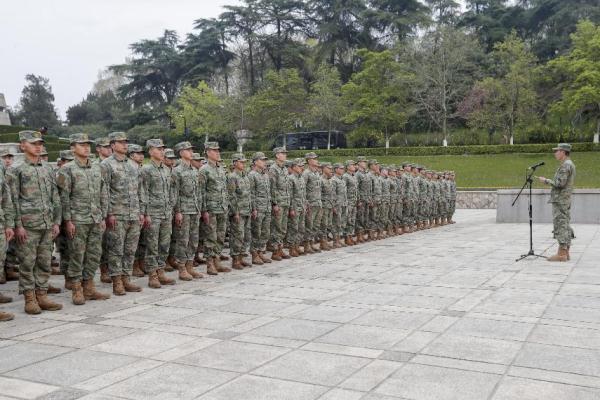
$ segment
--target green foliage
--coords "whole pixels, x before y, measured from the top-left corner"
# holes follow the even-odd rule
[[[309,108],[308,112],[313,126],[320,127],[326,127],[328,131],[337,130],[339,122],[346,111],[346,108],[341,95],[341,89],[342,85],[338,71],[334,67],[322,64],[317,71],[315,78],[311,86],[311,94],[309,98]]]
[[[14,116],[17,124],[39,128],[44,127],[54,127],[59,125],[58,117],[54,107],[54,96],[48,78],[31,74],[27,74],[25,78],[26,84],[22,91],[17,112]]]

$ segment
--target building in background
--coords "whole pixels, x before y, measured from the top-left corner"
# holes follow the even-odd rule
[[[10,116],[9,117],[7,106],[4,95],[3,93],[0,93],[0,125],[6,125],[10,126],[11,125]]]

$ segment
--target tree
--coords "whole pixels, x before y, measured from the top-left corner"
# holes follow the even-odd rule
[[[402,1],[392,0],[369,0],[370,8],[366,14],[367,18],[371,21],[370,25],[374,27],[381,34],[380,41],[392,43],[395,41],[405,41],[410,35],[414,34],[418,27],[425,26],[430,23],[429,8],[418,0],[406,0]]]
[[[54,107],[54,96],[48,78],[32,74],[27,74],[25,78],[26,84],[23,89],[15,117],[15,123],[32,128],[49,127],[55,127],[59,125],[58,117]]]
[[[311,86],[311,94],[309,100],[309,111],[310,117],[316,126],[321,127],[327,127],[328,133],[328,142],[327,149],[330,150],[331,138],[331,133],[337,126],[345,112],[344,102],[341,96],[341,89],[342,85],[338,71],[334,67],[322,64],[317,71],[315,79]]]
[[[470,101],[468,107],[466,103],[461,106],[461,114],[467,118],[468,122],[472,127],[483,128],[493,131],[498,129],[505,134],[511,145],[513,143],[516,130],[525,128],[536,120],[536,111],[537,99],[534,87],[534,77],[535,57],[516,33],[512,32],[504,42],[496,44],[493,54],[498,66],[496,77],[489,77],[477,83],[473,90],[481,100],[477,102]]]
[[[414,100],[420,112],[424,113],[437,129],[441,130],[446,146],[448,139],[448,125],[450,121],[456,118],[456,110],[459,103],[468,91],[479,74],[478,62],[483,55],[476,39],[459,29],[448,26],[439,26],[434,30],[428,32],[414,42],[412,51],[405,56],[411,61],[411,69],[415,76],[413,91]]]
[[[433,18],[437,25],[451,25],[456,22],[456,18],[460,10],[460,5],[458,1],[454,0],[425,0],[429,7],[433,15]]]
[[[386,147],[389,147],[389,137],[402,129],[412,111],[408,102],[409,94],[409,83],[413,77],[405,66],[395,61],[392,53],[388,50],[381,52],[371,52],[365,49],[358,51],[362,61],[362,69],[353,75],[350,81],[341,88],[345,100],[349,106],[349,111],[343,120],[350,124],[355,124],[380,136],[385,138]],[[359,129],[358,133],[364,133],[364,130]]]

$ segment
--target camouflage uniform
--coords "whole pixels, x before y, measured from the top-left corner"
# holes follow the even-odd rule
[[[322,241],[327,241],[329,233],[332,233],[332,226],[333,208],[335,204],[335,194],[333,191],[333,187],[332,178],[327,178],[324,173],[320,180],[322,181],[321,188],[322,213],[319,237]],[[331,168],[330,163],[324,163],[323,165]]]
[[[304,178],[302,174],[293,173],[289,177],[292,188],[290,192],[291,201],[289,209],[295,211],[295,216],[289,216],[288,223],[288,245],[291,247],[300,245],[306,236],[305,227],[305,221],[306,217],[305,212],[307,206],[306,189]],[[294,165],[303,166],[305,162],[301,159],[294,159]]]
[[[203,225],[205,239],[205,253],[207,257],[219,257],[224,247],[225,236],[227,227],[227,214],[229,207],[229,203],[227,189],[226,174],[223,168],[222,168],[211,160],[200,169],[201,183],[201,189],[204,194],[204,198],[202,211],[209,213],[209,221],[208,225]]]
[[[269,169],[271,196],[272,205],[279,207],[279,212],[272,215],[271,237],[270,240],[274,247],[276,247],[283,244],[287,229],[287,224],[290,201],[289,185],[288,183],[289,177],[286,166],[275,163]]]
[[[14,211],[9,187],[6,180],[4,167],[0,159],[0,164],[2,164],[2,170],[0,170],[0,202],[1,206],[0,211],[0,281],[4,282],[6,280],[5,271],[5,261],[8,245],[5,234],[5,229],[10,228],[14,228]]]
[[[361,170],[359,169],[355,174],[357,179],[358,189],[357,218],[357,228],[362,232],[367,230],[370,228],[369,221],[370,206],[372,202],[372,187],[371,178],[367,171]],[[364,157],[359,157],[358,160],[364,159]]]
[[[555,174],[553,179],[546,179],[546,184],[551,185],[551,194],[549,202],[552,204],[553,228],[554,236],[561,247],[566,248],[570,247],[572,238],[574,237],[573,231],[570,225],[570,217],[571,199],[576,171],[575,165],[571,159],[567,159],[561,163]]]
[[[357,177],[353,174],[347,172],[342,176],[346,184],[346,188],[348,201],[346,225],[345,233],[347,236],[351,236],[355,234],[356,226],[358,194],[358,182]]]
[[[250,215],[252,211],[251,200],[251,189],[250,180],[247,173],[236,170],[227,175],[227,186],[229,198],[229,225],[231,256],[241,256],[246,250],[247,239],[250,235],[251,230]],[[242,154],[235,154],[232,161],[246,161]]]
[[[369,230],[376,230],[380,229],[380,208],[382,200],[383,183],[379,175],[372,171],[368,173],[371,184],[371,197],[372,205],[369,210]]]
[[[252,211],[253,210],[257,216],[251,220],[251,231],[252,235],[251,246],[251,251],[263,252],[270,236],[271,212],[270,185],[270,181],[266,171],[251,170],[248,175],[250,186]],[[261,157],[266,160],[263,153],[256,153],[253,158],[256,160]]]
[[[382,190],[380,210],[380,229],[389,230],[390,215],[391,193],[391,182],[390,178],[386,175],[380,175]]]
[[[335,174],[331,179],[334,201],[332,217],[332,232],[337,242],[342,234],[343,235],[346,229],[347,215],[348,200],[346,183],[342,176]],[[344,166],[341,164],[334,164],[335,169]]]
[[[305,241],[313,241],[319,238],[320,225],[322,214],[321,189],[322,182],[320,174],[318,170],[313,170],[309,167],[303,172],[302,176],[305,183],[306,196],[307,200],[307,210],[305,220]],[[310,153],[305,156],[305,158],[316,158],[316,154]]]

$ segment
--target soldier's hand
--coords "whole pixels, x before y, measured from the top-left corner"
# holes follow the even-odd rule
[[[358,202],[357,204],[357,208],[362,208],[363,207],[363,203],[362,202]]]
[[[58,224],[54,224],[52,227],[52,238],[54,239],[59,235],[60,231],[60,226]]]
[[[22,244],[24,244],[27,240],[28,237],[27,234],[26,230],[22,227],[17,227],[15,230],[15,235],[17,243]]]
[[[209,225],[210,221],[210,217],[209,213],[205,211],[205,212],[202,213],[202,219],[205,225]]]
[[[280,211],[280,209],[278,205],[273,205],[272,210],[273,210],[273,214],[276,216],[278,216]]]
[[[75,230],[76,230],[75,226],[72,221],[68,220],[70,221],[65,221],[65,232],[67,236],[69,239],[73,239],[75,235]]]
[[[295,210],[291,209],[290,209],[288,214],[290,218],[291,216],[293,219],[296,215],[296,214]]]
[[[140,214],[138,218],[139,223],[140,227],[143,227],[145,223],[145,216],[142,214]]]
[[[181,212],[177,212],[175,215],[175,225],[179,227],[182,225],[183,220],[183,216]]]
[[[235,223],[236,223],[236,224],[240,222],[240,215],[238,214],[234,214],[233,218]]]
[[[148,215],[147,214],[144,218],[144,228],[148,229],[151,225],[151,217]]]
[[[251,218],[253,219],[257,219],[258,213],[258,212],[255,208],[253,211],[252,209]]]
[[[6,242],[10,242],[14,237],[15,234],[13,229],[11,228],[6,228],[5,230],[5,234]]]
[[[103,219],[99,224],[100,227],[102,231],[105,231],[106,229],[106,223]]]
[[[546,182],[546,178],[541,176],[539,177],[538,178],[540,182],[545,184]]]
[[[116,217],[113,215],[108,215],[106,219],[106,225],[108,229],[113,230],[115,230],[114,229],[116,225]]]
[[[337,211],[336,208],[332,208],[332,211],[333,215],[337,215]]]

